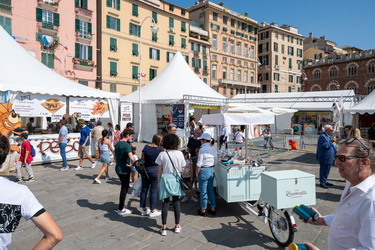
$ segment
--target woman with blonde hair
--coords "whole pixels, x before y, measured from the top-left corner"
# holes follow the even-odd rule
[[[108,130],[104,129],[102,132],[102,137],[98,142],[98,147],[100,151],[100,162],[102,162],[102,168],[97,176],[94,180],[95,183],[100,184],[101,184],[100,178],[105,172],[106,176],[106,180],[107,180],[111,179],[108,172],[108,166],[110,162],[110,150],[113,154],[114,150],[110,141],[108,137]]]

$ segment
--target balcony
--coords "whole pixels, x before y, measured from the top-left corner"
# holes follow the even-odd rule
[[[203,53],[203,59],[207,59],[207,54],[205,53]]]
[[[80,70],[88,71],[92,71],[94,69],[95,65],[94,61],[91,61],[83,59],[77,58],[73,58],[74,68]]]
[[[43,9],[48,11],[55,12],[57,11],[59,4],[59,0],[38,0],[38,6]]]
[[[8,14],[12,14],[12,6],[7,4],[1,3],[0,4],[0,12],[2,12]]]
[[[75,8],[76,16],[77,18],[83,21],[87,22],[91,22],[92,15],[93,11],[87,9],[79,8],[81,7],[77,7]]]
[[[205,67],[203,69],[203,74],[207,75],[208,73],[208,69],[209,68]]]
[[[251,87],[260,88],[261,86],[260,84],[247,82],[238,81],[225,79],[220,79],[218,80],[219,84],[225,84],[241,86]]]
[[[197,67],[195,67],[194,70],[195,73],[199,73],[200,71],[201,70]]]
[[[199,51],[193,51],[193,55],[196,57],[200,56],[199,55]]]
[[[59,26],[57,26],[51,23],[39,22],[38,21],[37,25],[39,32],[43,34],[51,36],[55,36],[57,35]]]
[[[78,31],[76,31],[76,35],[77,41],[81,43],[90,44],[92,40],[92,35],[86,32]]]

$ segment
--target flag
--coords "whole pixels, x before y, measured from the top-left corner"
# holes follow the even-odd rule
[[[140,73],[138,73],[138,78],[142,77],[143,79],[146,75],[147,74]]]
[[[45,46],[49,46],[49,42],[46,36],[43,36],[42,41],[42,42]]]

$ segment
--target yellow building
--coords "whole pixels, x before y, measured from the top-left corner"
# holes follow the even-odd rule
[[[257,51],[257,40],[258,22],[244,15],[233,11],[224,6],[219,5],[208,1],[200,0],[192,7],[188,9],[190,13],[190,19],[202,28],[208,31],[208,39],[211,45],[209,52],[211,61],[210,66],[211,86],[220,93],[227,97],[231,97],[237,94],[244,93],[257,92],[261,86],[257,82]],[[190,38],[201,34],[193,30],[190,30]]]
[[[124,94],[129,94],[138,89],[139,85],[138,73],[140,72],[142,77],[142,85],[146,84],[158,75],[165,67],[178,50],[186,57],[187,62],[189,61],[188,36],[189,14],[186,10],[182,8],[164,1],[154,0],[108,0],[106,1],[100,1],[104,4],[99,8],[98,13],[102,13],[100,22],[97,26],[102,28],[98,33],[101,33],[100,42],[98,45],[98,53],[101,57],[98,66],[98,76],[99,88],[109,91]],[[158,29],[157,33],[152,33],[153,21],[154,20]]]
[[[302,74],[303,52],[303,36],[298,33],[298,29],[294,27],[285,24],[280,27],[275,23],[261,23],[259,30],[259,37],[258,54],[260,65],[258,79],[262,87],[261,92],[264,93],[291,92],[300,92],[303,78]]]

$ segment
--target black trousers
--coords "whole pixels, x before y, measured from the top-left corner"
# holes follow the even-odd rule
[[[172,196],[173,200],[174,214],[175,220],[175,224],[179,224],[180,222],[180,200],[178,196]],[[169,203],[169,198],[165,198],[162,205],[162,223],[163,225],[167,224],[167,219]]]
[[[118,174],[118,176],[120,180],[121,184],[121,188],[119,200],[119,210],[122,210],[124,207],[125,202],[127,193],[129,188],[130,176],[130,170],[129,173],[125,174]]]

